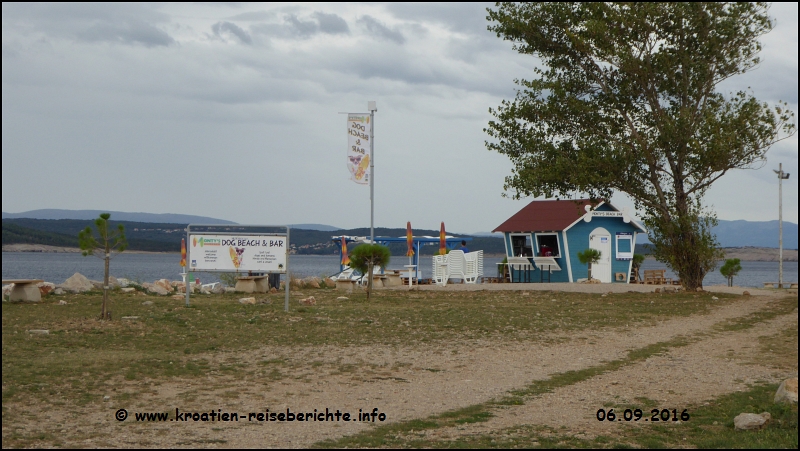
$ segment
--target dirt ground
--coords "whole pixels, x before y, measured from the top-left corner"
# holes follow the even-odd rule
[[[394,346],[313,347],[293,348],[267,346],[252,352],[215,354],[208,359],[238,363],[244,371],[265,361],[279,362],[280,377],[256,380],[231,376],[210,375],[206,380],[172,380],[168,382],[107,380],[108,398],[101,405],[76,406],[57,398],[47,405],[31,406],[18,403],[2,406],[6,412],[18,410],[25,419],[16,423],[16,432],[51,437],[42,442],[42,446],[83,447],[225,447],[237,448],[307,447],[323,439],[333,439],[391,422],[421,418],[502,397],[504,393],[561,372],[587,368],[626,357],[630,350],[683,337],[692,337],[691,343],[610,372],[573,384],[497,412],[487,421],[428,431],[444,440],[471,434],[480,434],[516,425],[547,425],[581,437],[613,434],[612,428],[641,426],[596,421],[595,412],[609,403],[635,405],[643,398],[657,402],[659,408],[678,409],[742,389],[755,382],[775,382],[797,375],[797,362],[771,362],[763,357],[758,338],[775,335],[787,329],[797,331],[797,310],[743,330],[712,332],[714,325],[748,315],[768,307],[776,295],[744,296],[741,300],[712,310],[706,314],[664,321],[654,326],[554,335],[538,342],[478,340],[410,347]],[[168,412],[173,420],[176,407],[182,412],[287,412],[339,411],[352,413],[378,411],[386,414],[386,422],[264,422],[243,420],[236,422],[136,422],[135,412]],[[117,421],[114,414],[120,409],[127,409],[128,420]],[[3,438],[14,432],[3,425]]]

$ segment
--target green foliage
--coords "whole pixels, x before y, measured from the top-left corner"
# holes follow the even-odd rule
[[[598,250],[592,248],[588,248],[583,251],[578,253],[577,254],[579,261],[583,264],[588,264],[590,265],[599,261],[602,253]]]
[[[110,319],[110,313],[108,307],[109,271],[111,253],[114,252],[122,253],[127,247],[127,243],[123,224],[118,224],[117,229],[109,232],[109,225],[110,213],[102,213],[94,222],[99,238],[95,238],[92,229],[88,227],[78,233],[79,246],[82,251],[83,256],[93,255],[104,259],[104,278],[103,301],[101,309],[101,320]]]
[[[588,265],[588,279],[592,280],[591,270],[592,264],[597,263],[600,259],[602,253],[598,250],[590,248],[584,249],[584,251],[577,253],[578,258],[581,263]]]
[[[498,3],[497,10],[489,10],[490,30],[514,44],[514,50],[540,58],[545,67],[534,69],[536,79],[516,81],[521,88],[513,101],[505,101],[492,113],[495,118],[485,130],[492,139],[487,148],[509,156],[514,166],[504,185],[517,198],[524,196],[573,198],[584,192],[594,200],[608,199],[617,191],[630,195],[654,237],[655,256],[673,269],[687,288],[697,288],[718,254],[710,227],[717,220],[702,212],[702,198],[709,187],[729,170],[762,166],[769,146],[795,133],[794,115],[783,103],[773,108],[743,91],[726,95],[716,91],[719,83],[758,66],[759,38],[773,28],[764,3]]]
[[[377,244],[361,244],[353,249],[350,253],[350,262],[349,266],[363,273],[367,273],[369,269],[369,265],[386,267],[389,263],[391,255],[388,247]]]
[[[234,273],[220,273],[218,276],[220,280],[224,284],[229,287],[233,287],[236,285],[237,277],[239,277],[238,273],[232,272]]]
[[[634,254],[633,258],[632,259],[632,266],[637,269],[640,268],[646,257],[642,254]]]
[[[740,259],[736,258],[731,259],[727,259],[724,264],[720,269],[720,273],[727,278],[728,286],[733,286],[733,277],[737,275],[742,268]]]

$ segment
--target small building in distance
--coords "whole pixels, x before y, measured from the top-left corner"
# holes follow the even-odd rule
[[[574,200],[537,200],[533,201],[492,231],[503,233],[507,257],[525,257],[536,267],[529,281],[574,282],[588,278],[588,266],[580,263],[577,254],[588,248],[597,249],[601,254],[600,261],[592,265],[592,277],[604,283],[628,283],[631,273],[633,256],[637,233],[646,233],[646,229],[629,217],[627,212],[621,211],[609,203],[602,201],[593,207],[589,199]],[[519,281],[519,275],[512,275],[515,281]],[[546,264],[555,261],[555,266]]]

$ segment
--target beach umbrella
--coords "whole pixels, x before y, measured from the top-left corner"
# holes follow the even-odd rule
[[[446,253],[446,242],[445,227],[444,222],[441,222],[440,233],[440,241],[439,254],[441,255],[445,255]]]
[[[186,243],[184,238],[182,238],[181,243],[181,255],[180,266],[182,267],[186,267],[186,258],[187,256]]]
[[[413,238],[411,225],[409,220],[407,223],[407,256],[411,257],[414,255],[413,244]]]
[[[348,266],[350,262],[347,249],[346,240],[345,236],[341,236],[341,247],[342,257],[341,264],[344,266]]]

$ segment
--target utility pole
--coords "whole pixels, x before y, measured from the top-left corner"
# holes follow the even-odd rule
[[[783,249],[782,240],[782,180],[789,179],[790,174],[782,172],[782,162],[779,165],[779,170],[772,170],[778,175],[779,185],[779,270],[778,287],[781,288],[783,287],[783,266],[782,253]]]

